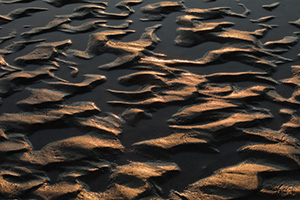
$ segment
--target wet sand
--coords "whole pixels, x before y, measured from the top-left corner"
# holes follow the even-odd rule
[[[207,1],[111,0],[107,2],[96,0],[38,0],[0,0],[0,153],[2,160],[0,167],[0,199],[73,199],[77,200],[156,199],[181,200],[210,199],[299,199],[300,139],[298,133],[300,128],[299,107],[300,103],[299,20],[299,10],[294,0],[253,2],[249,0]]]

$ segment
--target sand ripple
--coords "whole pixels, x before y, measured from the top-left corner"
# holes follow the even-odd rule
[[[0,22],[2,30],[0,38],[0,169],[0,199],[73,199],[77,200],[158,199],[180,200],[211,199],[300,199],[299,186],[300,147],[299,134],[300,77],[298,31],[300,21],[294,18],[296,3],[288,0],[283,2],[250,2],[238,3],[234,1],[158,1],[126,0],[104,2],[97,0],[44,0],[40,1],[24,0],[0,0],[1,7]],[[282,13],[292,14],[283,19]]]

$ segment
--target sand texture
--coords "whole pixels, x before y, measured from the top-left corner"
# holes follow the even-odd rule
[[[137,0],[29,0],[0,0],[0,199],[15,200],[196,200],[266,200],[300,200],[300,109],[300,72],[299,31],[300,25],[299,2],[292,0],[279,1],[227,0],[187,0],[183,1]]]

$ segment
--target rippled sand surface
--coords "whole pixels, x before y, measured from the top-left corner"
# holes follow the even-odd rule
[[[161,199],[178,200],[272,199],[283,200],[300,199],[300,111],[300,74],[299,49],[300,21],[299,6],[297,1],[209,0],[162,1],[156,0],[67,0],[0,0],[0,199],[49,200],[107,200],[130,199],[157,200]]]

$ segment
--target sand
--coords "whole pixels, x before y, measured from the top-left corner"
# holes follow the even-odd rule
[[[300,111],[299,21],[298,3],[291,0],[279,2],[242,0],[206,1],[113,0],[106,2],[95,0],[39,0],[0,0],[0,156],[0,199],[87,200],[100,200],[135,199],[168,200],[283,199],[300,199],[300,162]]]

